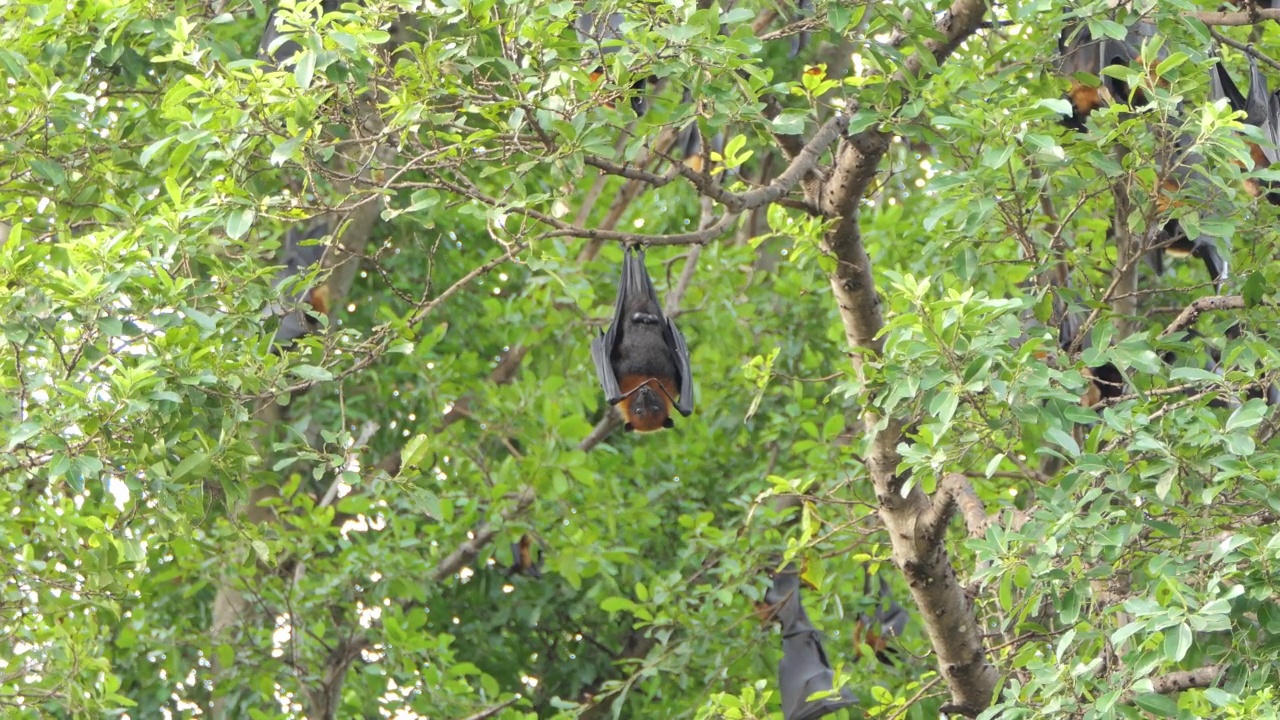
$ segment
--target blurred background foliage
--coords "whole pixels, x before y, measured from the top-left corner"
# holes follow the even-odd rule
[[[910,611],[910,593],[889,558],[865,468],[861,411],[871,408],[911,420],[901,468],[929,490],[946,471],[969,475],[993,520],[984,538],[946,537],[1004,683],[992,709],[1010,717],[1276,717],[1278,639],[1275,415],[1255,391],[1274,378],[1275,209],[1242,190],[1242,127],[1229,108],[1206,102],[1212,37],[1194,15],[1212,3],[1145,3],[1110,20],[1104,3],[1006,3],[929,79],[889,79],[931,36],[943,2],[817,3],[807,11],[769,1],[588,3],[594,13],[624,12],[627,44],[599,60],[574,34],[575,2],[284,3],[298,55],[276,67],[257,56],[270,6],[237,0],[170,4],[113,2],[0,4],[0,509],[0,712],[7,717],[778,718],[778,632],[755,616],[772,568],[795,559],[812,587],[804,596],[833,664],[861,698],[847,716],[935,718],[946,698],[925,630],[913,619],[888,665],[855,638],[867,571],[879,571]],[[837,109],[895,136],[860,218],[887,319],[885,354],[854,375],[819,241],[827,221],[785,201],[748,213],[708,244],[650,247],[649,270],[691,345],[697,412],[658,435],[591,434],[609,426],[587,345],[610,318],[623,246],[564,231],[554,223],[655,236],[694,232],[707,220],[696,186],[682,178],[652,188],[601,172],[599,158],[663,174],[683,159],[654,140],[696,124],[725,188],[766,184],[788,166],[781,144],[806,137]],[[1230,244],[1230,293],[1245,307],[1203,315],[1194,335],[1160,332],[1212,288],[1197,260],[1173,261],[1163,277],[1142,266],[1138,291],[1116,309],[1115,187],[1124,187],[1132,206],[1120,223],[1138,233],[1153,223],[1162,125],[1189,133],[1211,181],[1179,194],[1182,222]],[[1102,108],[1079,135],[1059,125],[1066,83],[1052,64],[1067,13],[1100,30],[1156,21],[1167,60],[1147,62],[1148,113]],[[273,354],[277,319],[263,310],[290,297],[275,281],[288,231],[324,222],[348,253],[298,281],[330,288],[328,328]],[[1034,281],[1052,270],[1060,246],[1071,308],[1092,316],[1088,349],[1049,360],[1051,299]],[[1123,401],[1081,408],[1088,367],[1114,363],[1131,383]],[[1153,680],[1204,665],[1224,665],[1220,685],[1163,693]],[[1219,30],[1265,54],[1280,50],[1275,22]],[[519,537],[533,538],[543,577],[505,572]],[[627,99],[646,78],[647,112],[637,119]],[[1222,46],[1223,62],[1243,77],[1243,53]],[[1223,358],[1221,375],[1203,370],[1209,346]]]

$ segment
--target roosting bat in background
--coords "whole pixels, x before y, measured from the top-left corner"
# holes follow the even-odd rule
[[[898,650],[888,644],[889,638],[900,637],[904,631],[909,618],[907,611],[892,598],[888,584],[882,575],[875,574],[880,586],[874,612],[869,615],[865,613],[861,614],[855,627],[854,636],[855,648],[864,643],[871,647],[876,657],[882,664],[889,665],[893,664],[890,654],[898,654]],[[864,597],[872,597],[872,575],[869,565],[864,562]]]
[[[291,293],[287,304],[271,306],[266,312],[281,317],[280,325],[274,337],[274,344],[278,347],[288,347],[297,339],[321,329],[321,323],[297,305],[304,304],[315,314],[324,315],[328,314],[328,289],[322,282]],[[324,222],[316,222],[304,233],[301,226],[292,227],[286,234],[284,252],[282,260],[285,267],[280,271],[275,282],[277,287],[298,275],[310,272],[312,267],[320,263],[326,250],[326,244],[319,241],[329,234],[329,225]]]
[[[259,46],[259,57],[270,62],[278,67],[287,60],[291,59],[301,50],[301,46],[293,39],[287,38],[277,41],[284,34],[298,32],[299,28],[282,24],[283,19],[277,16],[278,6],[270,11]],[[342,4],[342,0],[322,0],[316,14],[317,19],[322,14],[339,11]]]
[[[1115,100],[1129,102],[1129,87],[1119,79],[1102,75],[1102,68],[1114,65],[1128,66],[1138,56],[1143,39],[1154,36],[1155,28],[1150,22],[1140,21],[1131,27],[1124,41],[1109,38],[1093,39],[1087,27],[1078,29],[1070,24],[1059,35],[1059,56],[1057,62],[1058,72],[1072,80],[1067,96],[1072,106],[1072,115],[1064,118],[1063,125],[1080,132],[1086,131],[1085,122],[1089,114],[1103,104],[1106,99],[1103,90]],[[1132,105],[1139,108],[1148,102],[1140,90],[1135,92]],[[1160,58],[1165,55],[1162,48]]]
[[[773,584],[765,594],[764,601],[770,609],[771,616],[781,624],[783,654],[778,666],[778,675],[784,720],[814,720],[856,703],[858,699],[848,687],[841,687],[837,693],[809,702],[808,697],[818,692],[831,691],[834,687],[834,674],[816,629],[811,623],[802,605],[799,576],[791,567],[773,576]]]
[[[591,341],[591,352],[601,386],[610,405],[620,404],[626,431],[648,432],[675,426],[670,417],[672,406],[686,417],[693,412],[694,396],[688,348],[685,339],[672,321],[664,316],[654,287],[645,266],[643,249],[628,247],[625,252],[614,317],[609,328]]]
[[[1147,253],[1147,259],[1158,275],[1164,273],[1164,255],[1180,258],[1191,256],[1197,257],[1203,262],[1216,289],[1220,290],[1228,275],[1229,265],[1218,246],[1218,239],[1202,234],[1194,239],[1190,238],[1180,222],[1172,218],[1166,221],[1156,236],[1156,245]],[[1166,175],[1156,199],[1157,208],[1160,213],[1168,212],[1171,208],[1180,204],[1171,194],[1181,192],[1193,198],[1212,187],[1211,181],[1196,168],[1203,160],[1199,153],[1179,150],[1185,142],[1179,141],[1179,148],[1167,162],[1164,171]]]
[[[1250,84],[1247,97],[1241,93],[1220,59],[1210,72],[1210,101],[1226,99],[1233,110],[1245,112],[1244,122],[1260,129],[1270,146],[1266,147],[1250,141],[1246,142],[1253,160],[1255,170],[1267,169],[1280,159],[1280,98],[1268,91],[1266,79],[1259,69],[1257,61],[1251,54],[1248,59]],[[1250,178],[1245,181],[1246,190],[1255,198],[1264,195],[1272,205],[1280,205],[1280,191],[1274,188],[1273,183]]]
[[[610,13],[602,24],[597,21],[595,13],[585,11],[574,19],[574,28],[579,42],[594,45],[601,62],[604,55],[618,52],[624,40],[621,29],[624,19],[622,13]],[[648,104],[644,94],[647,79],[641,78],[634,83],[633,88],[636,94],[631,97],[631,106],[637,116],[643,116],[647,111]],[[597,65],[590,75],[594,82],[604,74],[604,65]],[[656,82],[656,76],[648,79]],[[616,41],[606,45],[605,41]]]
[[[527,533],[522,535],[518,542],[512,544],[511,548],[512,554],[512,564],[504,571],[504,575],[508,577],[519,574],[538,579],[542,578],[543,559],[541,549],[539,549],[535,557],[532,537]]]

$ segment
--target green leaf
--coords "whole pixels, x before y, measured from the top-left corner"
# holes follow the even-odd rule
[[[66,175],[61,165],[56,161],[40,158],[32,157],[27,159],[33,170],[47,181],[54,186],[60,186],[64,184],[66,180]]]
[[[418,470],[430,451],[429,436],[420,432],[408,441],[401,452],[401,473],[407,470],[412,471]]]
[[[1256,307],[1261,303],[1266,295],[1270,292],[1271,288],[1262,272],[1253,272],[1248,274],[1242,289],[1242,293],[1246,306],[1251,308]]]
[[[634,602],[626,598],[618,596],[613,596],[607,598],[600,603],[601,609],[608,613],[613,614],[624,611],[633,611],[636,607]]]
[[[294,69],[294,78],[299,88],[305,90],[310,87],[316,64],[316,54],[310,50],[303,50],[297,56],[297,60]],[[276,162],[273,153],[273,163],[278,164],[282,164]]]
[[[1046,108],[1060,115],[1073,115],[1074,110],[1069,100],[1061,98],[1047,98],[1037,101],[1036,106]]]
[[[38,434],[43,430],[37,422],[29,421],[18,426],[18,428],[11,433],[6,446],[6,450],[12,450]]]
[[[244,208],[237,208],[229,212],[226,223],[226,231],[229,237],[237,240],[243,238],[251,226],[256,216],[256,212],[252,209]]]
[[[1134,703],[1142,709],[1160,716],[1167,717],[1177,717],[1178,713],[1177,704],[1173,699],[1165,695],[1156,693],[1146,693],[1135,696]]]
[[[209,457],[207,453],[203,452],[194,452],[182,460],[173,470],[170,475],[171,481],[177,481],[191,474],[195,474],[202,477],[206,474],[209,466]]]
[[[1184,622],[1179,624],[1176,628],[1166,631],[1164,641],[1164,651],[1166,658],[1176,663],[1181,662],[1185,657],[1192,644],[1192,633],[1188,624]]]
[[[1080,453],[1080,449],[1073,437],[1069,434],[1056,427],[1051,426],[1045,429],[1045,436],[1052,442],[1062,448],[1065,453],[1068,457],[1077,457]]]
[[[170,135],[152,143],[143,150],[139,157],[140,165],[145,169],[148,165],[153,157],[176,138]]]
[[[809,118],[808,113],[799,113],[786,111],[782,113],[772,121],[771,127],[773,132],[782,135],[799,135],[803,133]]]
[[[308,381],[322,382],[332,380],[335,376],[328,370],[318,366],[302,364],[293,366],[290,369],[291,374]]]
[[[300,133],[289,138],[277,145],[272,152],[270,158],[270,162],[274,165],[279,166],[292,159],[297,152],[304,139],[304,134]]]

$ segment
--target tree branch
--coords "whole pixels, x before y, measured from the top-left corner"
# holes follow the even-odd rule
[[[931,508],[920,518],[925,527],[924,532],[932,535],[936,542],[942,542],[947,528],[957,509],[961,512],[965,520],[970,537],[979,538],[985,536],[989,521],[983,504],[968,477],[959,473],[948,473],[941,479]]]
[[[1265,20],[1280,20],[1280,9],[1267,9],[1255,8],[1250,11],[1234,12],[1192,12],[1187,15],[1209,26],[1245,26],[1257,24]]]
[[[1216,664],[1189,670],[1172,672],[1152,679],[1152,691],[1159,694],[1170,694],[1192,689],[1213,687],[1219,682],[1227,667],[1223,664]],[[1131,705],[1134,701],[1134,693],[1131,691],[1125,695],[1124,702]]]
[[[1242,296],[1208,296],[1199,298],[1186,307],[1160,334],[1159,338],[1164,338],[1186,329],[1193,325],[1202,313],[1213,310],[1235,310],[1245,308],[1245,303]]]
[[[1210,34],[1216,41],[1252,56],[1261,62],[1268,65],[1274,69],[1280,70],[1280,63],[1251,45],[1237,41],[1211,27],[1208,29]]]
[[[440,583],[447,579],[473,561],[482,549],[489,544],[498,531],[492,523],[483,523],[472,531],[471,536],[437,564],[429,576],[433,582]],[[500,516],[505,523],[519,516],[531,507],[536,497],[532,488],[526,487],[517,496],[514,504],[501,512]]]
[[[461,720],[486,720],[493,717],[503,710],[515,704],[521,700],[519,696],[501,703],[487,708],[464,718]]]
[[[905,420],[898,418],[881,419],[873,410],[863,410],[863,425],[873,438],[865,460],[880,505],[879,513],[891,541],[894,560],[905,574],[950,691],[952,711],[975,717],[990,704],[999,677],[985,656],[982,632],[951,564],[945,544],[938,541],[936,529],[955,511],[945,506],[959,500],[954,491],[942,493],[938,509],[916,484],[903,492],[908,477],[896,473],[901,459],[896,449]],[[882,157],[890,147],[890,134],[871,127],[844,141],[838,151],[835,169],[817,197],[808,198],[828,214],[841,218],[823,239],[822,249],[837,262],[829,280],[841,315],[856,374],[861,378],[864,356],[875,357],[882,354],[884,321],[869,259],[859,229],[858,207]],[[940,37],[924,41],[923,48],[940,65],[980,24],[988,6],[983,0],[957,0],[934,24]],[[913,55],[893,79],[902,86],[908,77],[920,77],[923,66],[919,55]]]

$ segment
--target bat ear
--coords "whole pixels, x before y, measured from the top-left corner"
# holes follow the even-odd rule
[[[674,428],[674,421],[669,417],[663,421],[662,427],[668,429]]]
[[[627,432],[631,432],[635,430],[634,425],[628,422],[624,426],[624,431]]]

